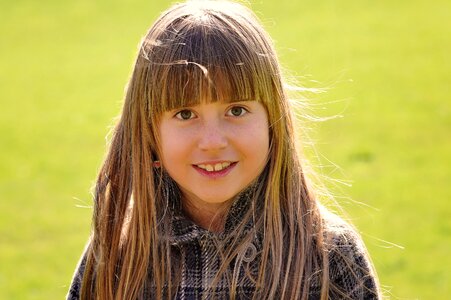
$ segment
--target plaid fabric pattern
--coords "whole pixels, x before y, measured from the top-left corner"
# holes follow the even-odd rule
[[[242,195],[232,206],[227,219],[224,234],[215,234],[198,226],[184,217],[180,210],[174,209],[172,224],[172,232],[169,237],[173,252],[173,257],[180,265],[181,272],[175,299],[185,300],[194,299],[230,299],[229,279],[221,278],[213,288],[211,284],[219,270],[221,263],[221,257],[217,252],[216,242],[225,238],[242,219],[249,207],[248,195]],[[330,299],[378,299],[376,284],[369,267],[368,259],[365,253],[360,237],[351,230],[345,225],[331,227],[330,238],[331,248],[329,258],[330,279],[333,286],[330,291]],[[256,291],[255,286],[247,274],[255,276],[259,269],[259,253],[262,248],[262,237],[257,235],[247,246],[247,251],[239,271],[238,288],[236,292],[236,299],[252,299]],[[84,266],[83,258],[76,271],[68,294],[66,299],[73,300],[80,299],[79,293]],[[312,280],[309,299],[314,300],[320,298],[320,288],[318,280]],[[155,299],[151,288],[143,291],[142,299]],[[246,230],[253,230],[252,222],[247,225]],[[233,268],[233,261],[230,268]]]
[[[225,241],[230,233],[241,220],[249,208],[249,203],[247,195],[243,194],[237,200],[231,208],[226,223],[224,232],[220,234],[213,233],[196,225],[184,217],[181,210],[175,210],[172,225],[172,234],[170,237],[170,241],[176,256],[181,263],[181,270],[179,286],[177,291],[176,298],[181,300],[190,299],[230,299],[229,281],[224,277],[219,279],[217,283],[211,286],[222,264],[221,257],[218,253],[217,243]],[[255,291],[255,286],[250,278],[245,274],[249,273],[252,276],[256,276],[258,272],[258,254],[262,247],[261,238],[255,236],[254,240],[248,243],[246,254],[240,267],[239,274],[238,286],[236,294],[237,299],[251,299]],[[245,228],[245,235],[253,230],[253,222],[250,222]]]

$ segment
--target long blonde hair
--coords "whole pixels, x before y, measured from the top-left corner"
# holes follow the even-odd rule
[[[153,168],[153,163],[159,156],[159,118],[164,111],[205,101],[231,101],[258,100],[265,106],[270,124],[269,132],[271,140],[267,165],[260,177],[253,201],[261,201],[262,211],[255,221],[256,230],[264,234],[260,268],[256,281],[258,299],[308,299],[310,283],[315,278],[320,282],[322,299],[327,299],[329,287],[328,261],[323,238],[323,224],[317,202],[308,184],[296,149],[290,105],[283,84],[280,67],[271,40],[253,13],[245,7],[236,3],[217,1],[193,1],[173,6],[159,17],[142,41],[127,90],[121,117],[113,132],[109,151],[97,179],[94,203],[93,230],[88,250],[81,295],[83,299],[137,299],[146,285],[153,285],[156,299],[171,297],[176,287],[169,243],[161,237],[161,232],[170,232],[170,215],[163,213],[174,195],[167,191],[173,189],[174,183],[164,175],[164,170]],[[221,272],[226,272],[228,264],[236,257],[242,257],[243,247],[239,247],[240,241],[232,239],[231,246],[224,251]],[[234,236],[243,236],[244,225],[252,216],[248,213],[241,224],[235,229]],[[232,275],[230,291],[231,298],[235,296],[236,280]]]

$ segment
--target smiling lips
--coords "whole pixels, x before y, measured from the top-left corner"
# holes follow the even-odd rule
[[[193,165],[201,174],[211,176],[211,175],[220,176],[224,176],[229,173],[229,171],[238,163],[236,162],[219,162],[217,163],[205,164],[201,164]]]
[[[197,167],[207,171],[210,172],[216,171],[220,171],[229,167],[232,164],[229,162],[221,162],[223,163],[209,164],[202,164],[196,165]]]

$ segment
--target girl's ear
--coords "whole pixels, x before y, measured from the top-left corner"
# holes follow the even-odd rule
[[[151,158],[153,162],[153,167],[158,169],[159,168],[161,167],[161,163],[156,153],[152,151],[151,156]]]

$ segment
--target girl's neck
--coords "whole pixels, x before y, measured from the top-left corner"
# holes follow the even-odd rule
[[[201,202],[193,201],[186,197],[182,197],[182,204],[183,210],[186,216],[196,224],[203,228],[208,230],[212,232],[223,232],[225,225],[225,218],[227,211],[228,205],[223,203],[210,203],[206,204]]]

